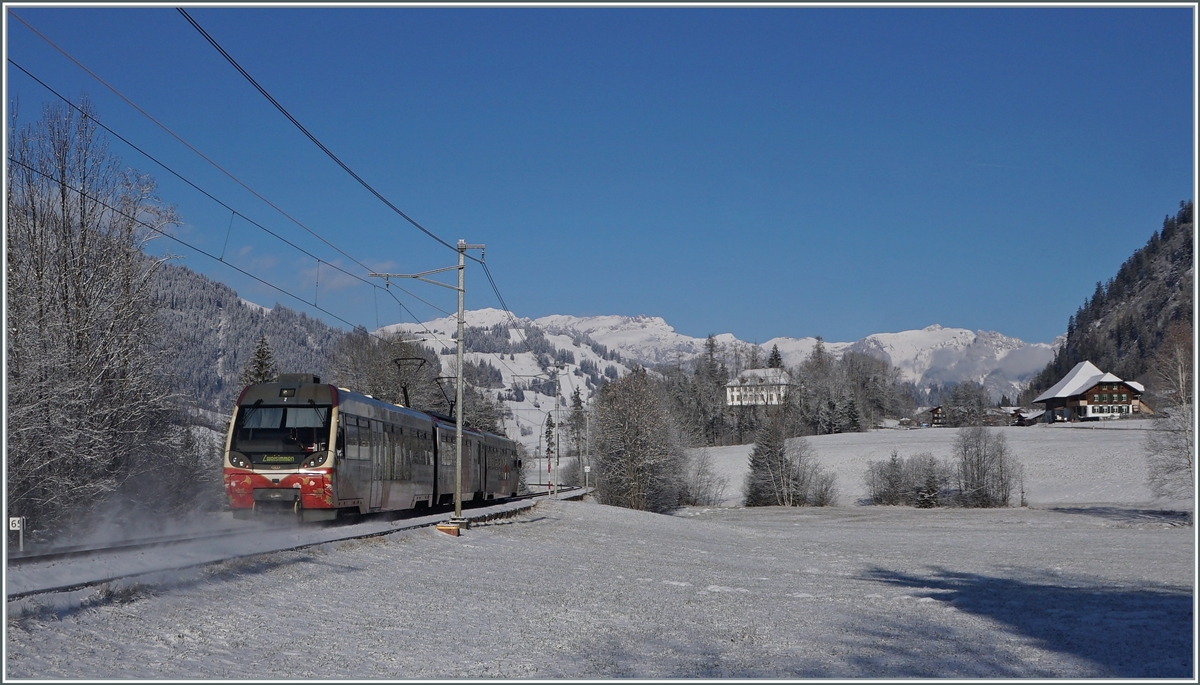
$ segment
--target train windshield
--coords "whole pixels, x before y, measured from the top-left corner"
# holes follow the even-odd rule
[[[257,402],[254,406],[239,406],[230,449],[247,455],[253,463],[270,464],[295,464],[314,452],[328,449],[331,407],[314,405],[267,406]]]

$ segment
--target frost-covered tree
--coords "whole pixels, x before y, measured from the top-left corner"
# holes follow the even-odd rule
[[[252,355],[239,377],[239,382],[245,386],[261,383],[271,383],[278,377],[278,369],[270,346],[265,335],[260,335]]]
[[[1153,362],[1153,378],[1159,395],[1167,401],[1156,417],[1153,429],[1147,432],[1145,443],[1147,462],[1148,483],[1157,497],[1185,497],[1194,490],[1195,432],[1195,408],[1193,391],[1192,334],[1190,326],[1180,323],[1169,329]]]
[[[865,477],[868,492],[872,503],[884,505],[910,505],[922,508],[939,507],[943,492],[950,480],[949,474],[955,472],[954,467],[940,461],[928,453],[902,459],[894,449],[888,460],[879,462],[868,462]]]
[[[719,506],[724,500],[725,491],[728,485],[727,479],[716,474],[713,467],[711,454],[705,449],[693,450],[691,455],[687,458],[681,495],[680,503],[689,506]]]
[[[405,404],[404,390],[408,391],[409,400],[414,408],[447,411],[450,404],[436,382],[442,366],[435,354],[408,341],[401,335],[373,336],[360,326],[343,337],[332,352],[330,364],[331,383],[396,404]]]
[[[954,444],[954,455],[959,502],[964,506],[973,507],[1008,507],[1012,493],[1022,480],[1022,465],[1010,454],[1004,433],[979,426],[962,427],[957,433]]]
[[[667,511],[679,505],[684,464],[683,449],[665,406],[663,394],[644,369],[636,369],[623,377],[602,386],[596,401],[593,450],[599,473],[596,480],[598,498],[606,504],[657,512]]]
[[[986,411],[991,402],[988,392],[982,385],[968,381],[964,381],[954,386],[951,391],[949,399],[944,403],[944,409],[947,415],[947,425],[954,427],[976,426],[981,424]]]
[[[545,457],[548,461],[552,459],[556,451],[555,430],[556,425],[551,412],[547,412],[545,420],[545,430],[544,434],[545,450]]]
[[[787,439],[787,423],[785,412],[775,412],[760,429],[749,459],[749,469],[743,485],[745,506],[824,506],[834,503],[833,476],[820,467],[811,444],[805,438]]]
[[[7,287],[7,480],[9,511],[27,517],[45,535],[61,526],[84,524],[86,514],[104,501],[152,503],[154,487],[182,487],[173,473],[173,445],[180,438],[171,425],[172,401],[165,378],[152,293],[152,281],[159,264],[141,251],[156,230],[165,230],[179,221],[173,211],[156,199],[154,180],[125,166],[109,150],[90,103],[84,99],[78,110],[62,105],[46,106],[37,124],[19,125],[14,105],[8,141],[6,213]]]

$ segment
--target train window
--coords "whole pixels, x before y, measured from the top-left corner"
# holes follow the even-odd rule
[[[328,440],[328,424],[329,407],[288,407],[266,406],[257,403],[253,406],[243,406],[239,408],[230,449],[248,455],[253,463],[291,463],[321,448]]]
[[[323,427],[328,425],[329,407],[320,407],[312,406],[310,407],[288,407],[285,420],[284,427],[290,428],[297,427]]]
[[[246,409],[243,410],[241,428],[279,428],[282,419],[284,410],[284,407],[263,407],[259,406]]]
[[[345,430],[346,444],[346,459],[359,459],[359,429],[353,417],[349,417],[350,420],[346,422]]]
[[[390,429],[390,426],[384,425],[382,434],[383,442],[383,448],[381,452],[380,459],[383,470],[381,477],[384,480],[393,480],[395,471],[394,466],[394,436]]]

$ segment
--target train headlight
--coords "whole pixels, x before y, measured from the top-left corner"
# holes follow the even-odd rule
[[[326,462],[328,457],[328,452],[322,452],[315,455],[303,463],[303,468],[315,468],[320,466]]]
[[[232,465],[237,468],[249,469],[251,468],[251,464],[243,455],[235,453],[230,453],[229,460]]]

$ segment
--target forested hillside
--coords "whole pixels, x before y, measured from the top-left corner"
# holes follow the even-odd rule
[[[1194,270],[1193,266],[1194,234],[1192,201],[1182,202],[1176,215],[1166,217],[1160,230],[1154,232],[1145,246],[1134,253],[1106,283],[1097,283],[1095,291],[1069,320],[1066,341],[1048,366],[1033,378],[1023,399],[1027,402],[1057,382],[1078,362],[1088,360],[1103,370],[1125,379],[1147,383],[1150,363],[1172,325],[1181,325],[1191,330],[1192,319]]]
[[[170,358],[178,360],[169,370],[176,380],[175,389],[198,408],[227,413],[241,388],[238,379],[260,336],[265,336],[280,373],[313,373],[327,378],[331,352],[346,333],[320,321],[277,304],[271,310],[243,301],[232,288],[198,274],[183,266],[168,263],[161,266],[155,279],[153,293],[163,334],[161,338]]]

